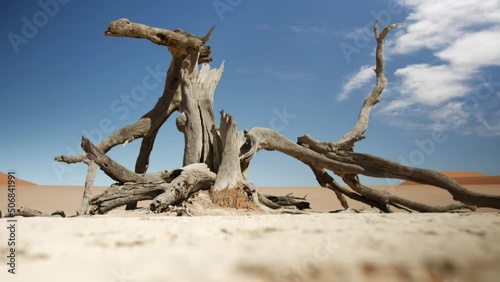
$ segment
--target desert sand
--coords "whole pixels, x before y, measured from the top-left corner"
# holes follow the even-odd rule
[[[306,196],[314,212],[303,215],[272,215],[220,209],[209,216],[178,217],[164,214],[149,214],[143,209],[134,211],[116,210],[106,215],[64,218],[17,218],[17,275],[7,273],[6,257],[9,253],[7,242],[7,218],[0,219],[0,281],[103,281],[107,282],[130,281],[450,281],[500,281],[500,214],[494,209],[481,209],[475,213],[419,214],[398,213],[394,214],[381,214],[361,204],[350,202],[353,208],[364,208],[363,213],[326,213],[340,208],[333,192],[319,187],[293,187],[269,188],[261,187],[261,191],[268,194]],[[68,216],[74,214],[81,201],[82,187],[60,186],[41,186],[23,183],[17,187],[17,205],[30,207],[47,213],[63,209]],[[398,185],[377,187],[399,195],[433,204],[445,204],[451,202],[451,196],[439,189],[418,185]],[[465,185],[469,189],[485,193],[500,194],[500,184],[480,185]],[[7,205],[6,197],[0,198],[0,207],[3,211]],[[94,187],[94,195],[101,192],[107,187]],[[0,194],[6,195],[6,185],[0,187]],[[138,206],[147,206],[147,201]]]
[[[18,218],[19,264],[16,276],[7,273],[5,263],[0,268],[1,281],[192,281],[492,281],[500,281],[500,214],[377,214],[373,213],[347,214],[271,215],[175,217],[139,214],[124,216],[120,213],[88,218]],[[0,257],[5,258],[7,254],[6,246],[1,246]],[[6,232],[1,232],[0,242],[6,242]]]

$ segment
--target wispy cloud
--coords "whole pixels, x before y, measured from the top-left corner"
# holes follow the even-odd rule
[[[471,115],[465,108],[463,102],[450,102],[437,109],[430,110],[430,120],[432,121],[429,126],[429,129],[436,131],[456,130],[460,128],[463,129],[468,125],[468,119]]]
[[[363,87],[375,77],[374,70],[373,72],[373,67],[368,65],[363,65],[365,66],[360,67],[359,71],[355,74],[351,76],[349,80],[345,82],[342,88],[342,92],[337,96],[337,100],[340,101],[346,100],[353,91],[359,89]]]
[[[316,26],[311,26],[297,25],[294,25],[290,26],[290,31],[294,33],[314,34],[323,34],[327,32],[327,29],[322,27]]]
[[[244,75],[264,75],[271,78],[281,80],[293,80],[308,81],[312,80],[316,77],[314,73],[309,71],[297,69],[288,69],[290,70],[276,69],[271,67],[257,68],[252,67],[248,66],[240,66],[235,69],[236,73]]]
[[[361,38],[370,38],[370,40],[373,36],[373,31],[372,31],[367,27],[358,27],[344,34],[346,35],[343,35],[347,38],[357,40]]]
[[[384,117],[387,123],[393,126],[407,130],[444,131],[452,131],[467,135],[474,134],[482,136],[500,136],[500,111],[498,110],[487,115],[479,108],[476,110],[472,110],[465,101],[453,101],[445,104],[440,107],[433,107],[422,105],[411,104],[410,106],[405,106],[404,111],[399,107],[400,111],[393,109],[387,111],[387,106],[378,111],[378,115]]]
[[[235,69],[235,71],[239,74],[255,74],[255,71],[252,69],[248,67],[244,66],[240,66]]]
[[[406,20],[405,32],[397,32],[395,40],[390,43],[389,53],[402,55],[422,51],[430,52],[435,58],[436,64],[420,63],[407,65],[396,70],[395,74],[399,81],[395,88],[400,92],[379,112],[392,118],[398,116],[397,123],[406,125],[413,124],[421,129],[440,130],[455,130],[465,133],[475,133],[485,135],[500,135],[498,122],[485,118],[492,114],[487,104],[498,103],[495,94],[500,84],[491,81],[488,90],[481,81],[485,76],[483,72],[486,67],[500,67],[500,0],[487,0],[479,2],[472,0],[455,1],[451,0],[438,1],[430,0],[406,0],[401,2],[411,10]],[[475,101],[476,107],[468,107],[469,101]],[[479,89],[488,95],[477,96]],[[409,122],[409,118],[413,120],[418,117],[419,123]]]
[[[399,111],[400,111],[414,104],[413,102],[406,100],[405,100],[399,99],[401,100],[396,100],[390,101],[384,105],[384,106],[380,111],[385,114],[391,114],[395,115],[399,113]]]
[[[269,75],[280,80],[303,80],[308,81],[314,79],[314,77],[313,73],[307,71],[301,70],[277,70],[270,68],[265,68],[263,71],[264,73]]]
[[[276,28],[272,26],[267,24],[258,24],[252,27],[253,30],[262,31],[274,30]]]
[[[497,111],[489,115],[489,118],[487,117],[483,114],[477,114],[475,118],[479,122],[479,126],[477,126],[475,131],[479,134],[485,136],[500,136],[500,110],[497,110]]]

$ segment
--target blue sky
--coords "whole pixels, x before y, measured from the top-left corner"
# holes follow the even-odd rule
[[[79,153],[82,134],[97,142],[109,133],[135,121],[153,106],[163,89],[163,81],[158,74],[167,70],[171,58],[167,50],[146,40],[105,37],[103,33],[109,22],[120,18],[168,29],[180,28],[203,36],[213,24],[217,26],[209,43],[213,48],[213,68],[225,61],[224,73],[215,94],[215,111],[223,109],[235,116],[239,128],[271,127],[293,140],[306,133],[325,141],[337,141],[355,122],[362,102],[374,84],[373,67],[375,42],[369,27],[379,15],[383,24],[405,22],[405,26],[390,34],[386,46],[386,72],[389,82],[381,102],[374,110],[366,139],[356,145],[356,151],[377,155],[416,166],[448,171],[478,171],[491,175],[500,175],[500,15],[500,1],[431,1],[363,1],[255,1],[236,0],[204,1],[74,1],[60,0],[22,1],[0,1],[0,53],[2,64],[0,86],[0,171],[16,170],[19,177],[41,184],[83,185],[87,167],[83,164],[69,166],[53,162],[54,155]],[[258,186],[294,186],[317,185],[314,177],[306,165],[277,152],[260,152],[253,161],[249,177]],[[169,119],[159,133],[151,159],[150,172],[182,165],[183,137],[175,128],[174,117]],[[108,154],[133,170],[140,143],[136,141],[124,146],[117,146]],[[130,95],[147,77],[149,85],[146,96],[130,101]],[[113,182],[100,171],[95,185],[108,185]],[[364,179],[367,184],[391,184],[395,182],[377,179]]]

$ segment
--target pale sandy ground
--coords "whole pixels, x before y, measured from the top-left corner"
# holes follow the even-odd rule
[[[500,281],[500,214],[376,214],[372,213],[354,214],[265,215],[178,217],[139,215],[125,217],[117,214],[88,218],[20,218],[18,222],[18,275],[8,275],[4,262],[0,263],[0,281],[209,281],[457,281]],[[1,232],[0,257],[5,258],[7,251],[5,246],[6,232]],[[1,218],[0,225],[5,226],[7,221]]]
[[[143,211],[115,211],[109,215],[80,218],[19,218],[17,234],[18,242],[18,274],[14,276],[7,273],[6,258],[7,254],[7,219],[0,219],[0,281],[103,281],[107,282],[142,281],[446,281],[450,282],[473,281],[500,281],[500,213],[486,209],[474,214],[439,214],[317,213],[305,215],[233,215],[182,217],[147,214]],[[18,204],[49,212],[61,208],[71,215],[80,203],[81,187],[18,186]],[[292,192],[299,197],[307,194],[314,210],[330,211],[339,208],[332,191],[319,188],[268,188],[262,190],[266,193],[283,195]],[[399,195],[434,204],[445,204],[452,198],[440,190],[422,186],[382,187]],[[466,186],[485,193],[500,194],[498,185]],[[0,208],[4,209],[6,204],[6,189],[0,185]],[[105,188],[96,188],[96,194]]]

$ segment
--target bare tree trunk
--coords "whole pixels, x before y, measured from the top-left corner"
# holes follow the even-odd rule
[[[207,164],[212,171],[217,171],[216,162],[219,153],[216,146],[214,146],[215,132],[213,129],[215,126],[215,121],[213,107],[213,100],[215,89],[221,77],[223,71],[224,65],[222,64],[219,69],[212,69],[207,65],[203,66],[199,72],[197,63],[191,73],[191,63],[186,61],[181,72],[182,78],[182,101],[176,123],[178,130],[184,134],[185,139],[184,158],[183,165],[187,165],[200,162]]]
[[[221,111],[220,137],[222,148],[222,160],[213,186],[211,190],[210,196],[214,204],[224,207],[251,209],[255,208],[254,204],[249,200],[249,196],[243,190],[245,183],[244,177],[242,175],[240,163],[240,148],[244,142],[243,133],[237,131],[237,124],[232,116]]]
[[[157,132],[170,115],[178,109],[181,100],[180,93],[178,90],[181,79],[181,65],[187,55],[188,48],[193,53],[199,54],[198,60],[201,62],[209,62],[213,59],[210,57],[211,47],[203,45],[210,39],[211,33],[215,26],[203,37],[198,37],[181,30],[176,30],[172,31],[163,29],[149,27],[144,25],[131,22],[127,19],[122,19],[110,23],[104,34],[107,36],[141,38],[145,38],[158,45],[167,46],[172,56],[172,60],[167,74],[165,86],[163,94],[158,100],[154,108],[135,123],[125,127],[113,133],[97,145],[97,148],[105,153],[115,146],[127,142],[131,142],[137,138],[144,137],[136,163],[136,173],[145,173],[148,167],[150,154],[153,147]],[[83,198],[78,214],[86,213],[96,171],[96,167],[93,163],[89,163],[89,169],[87,176]],[[57,156],[54,160],[69,163],[77,163],[85,160],[85,153],[77,156]],[[136,208],[136,204],[132,203],[126,208],[131,209]]]
[[[98,166],[97,165],[94,161],[87,161],[88,165],[88,169],[84,187],[84,191],[82,201],[80,206],[78,210],[77,211],[77,215],[81,215],[89,213],[88,212],[89,206],[89,202],[92,196],[92,192],[93,182],[94,181]]]
[[[237,126],[235,120],[230,114],[226,114],[221,110],[221,116],[220,135],[223,152],[222,155],[222,159],[212,191],[218,191],[226,189],[230,189],[238,187],[242,187],[244,180],[241,173],[240,158],[239,160],[241,143],[243,139],[242,133],[237,131]]]

